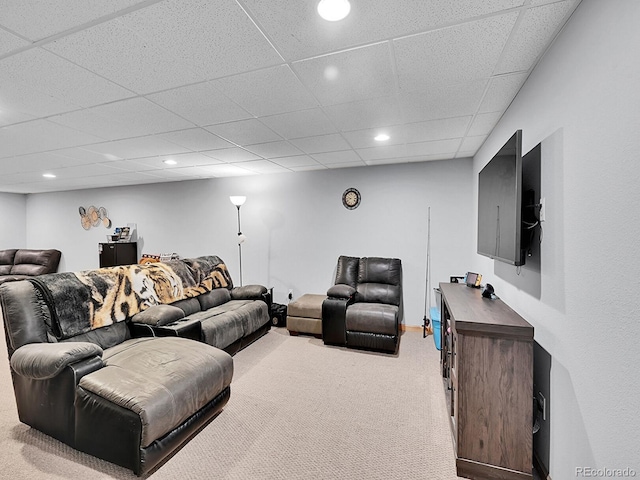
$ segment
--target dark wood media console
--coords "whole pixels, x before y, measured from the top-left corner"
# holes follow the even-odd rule
[[[442,292],[441,309],[441,363],[456,459],[457,475],[473,479],[532,480],[532,459],[533,359],[533,327],[499,299],[483,299],[481,290],[461,284],[439,283]]]

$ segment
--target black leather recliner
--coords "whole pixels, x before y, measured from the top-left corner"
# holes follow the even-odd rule
[[[338,259],[335,284],[326,292],[328,297],[323,304],[323,340],[325,344],[341,345],[349,347],[384,351],[395,353],[398,346],[400,314],[400,308],[402,301],[402,268],[400,259],[390,258],[366,257],[362,258],[342,256]]]

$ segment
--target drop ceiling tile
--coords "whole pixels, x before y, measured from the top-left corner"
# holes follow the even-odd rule
[[[505,51],[495,74],[522,71],[528,71],[534,66],[538,58],[543,54],[549,43],[549,39],[555,35],[568,16],[575,8],[577,4],[571,1],[565,1],[528,9],[525,13]]]
[[[479,110],[480,113],[494,112],[500,110],[504,111],[512,101],[527,78],[527,73],[523,74],[518,74],[499,76],[492,78]]]
[[[299,167],[319,166],[318,162],[309,156],[305,155],[296,155],[298,156],[285,157],[274,159],[273,162],[284,167],[288,169],[293,169]]]
[[[190,129],[159,134],[155,136],[168,141],[193,151],[201,151],[235,147],[233,144],[206,130],[201,128]]]
[[[134,93],[51,53],[40,48],[34,48],[4,59],[0,63],[0,82],[3,83],[7,79],[15,84],[25,85],[34,91],[56,98],[67,104],[83,107],[87,107],[122,99],[132,97]],[[46,75],[41,74],[46,71]]]
[[[403,119],[401,111],[398,104],[398,98],[394,96],[390,96],[330,106],[324,108],[327,115],[339,129],[341,131],[358,130],[379,127],[395,125],[403,123]]]
[[[404,125],[395,125],[397,126],[383,127],[371,129],[352,131],[346,132],[343,134],[353,148],[361,148],[374,147],[384,145],[393,145],[406,143],[407,139],[406,129]],[[386,134],[390,136],[389,140],[383,141],[376,141],[375,137],[380,134]]]
[[[336,129],[320,108],[306,110],[288,113],[261,118],[262,122],[285,139],[292,139],[327,134],[335,133]]]
[[[361,167],[365,165],[366,165],[363,161],[360,161],[356,162],[339,163],[335,164],[327,164],[326,167],[331,169],[346,168],[350,168]]]
[[[288,142],[284,141],[280,141],[276,142],[272,142],[253,145],[246,146],[245,148],[255,154],[267,159],[290,156],[301,154],[303,152]]]
[[[352,102],[368,98],[388,96],[395,93],[395,83],[388,41],[364,47],[296,62],[292,66],[302,81],[322,105],[329,105]]]
[[[325,153],[315,154],[311,155],[312,158],[318,162],[324,165],[332,165],[340,163],[358,163],[363,166],[362,160],[355,151],[351,150],[346,151],[342,151]]]
[[[434,120],[423,122],[412,123],[405,125],[407,142],[411,143],[418,142],[424,142],[454,138],[458,138],[464,136],[471,120],[472,116],[464,116],[462,117],[457,117]]]
[[[470,83],[436,87],[424,92],[403,94],[400,99],[400,103],[406,123],[411,123],[442,118],[466,116],[475,113],[482,98],[487,80],[478,80]]]
[[[249,113],[225,96],[210,81],[174,89],[155,94],[147,95],[148,99],[200,126],[204,126],[218,123],[251,118]]]
[[[173,169],[197,166],[201,166],[222,163],[220,160],[217,160],[200,153],[181,153],[183,154],[162,155],[145,158],[140,158],[133,160],[136,164],[140,164],[150,168],[151,169]],[[177,162],[175,165],[169,165],[164,163],[165,160],[173,160]]]
[[[328,135],[320,135],[316,136],[299,138],[291,140],[290,142],[304,152],[308,154],[329,152],[333,151],[346,150],[350,148],[350,146],[344,138],[339,134],[330,134]]]
[[[43,173],[48,169],[59,168],[70,164],[73,165],[73,160],[46,152],[36,153],[7,158],[0,160],[0,164],[3,174],[9,174],[27,172],[31,170],[35,170]]]
[[[46,120],[35,120],[33,121],[0,128],[0,158],[77,146],[93,143],[101,140],[100,138],[65,127]]]
[[[460,145],[460,150],[465,152],[470,151],[476,152],[482,145],[486,139],[488,135],[481,135],[479,136],[469,136],[465,137]]]
[[[29,46],[29,42],[2,29],[0,29],[0,56],[8,53],[21,47]],[[3,18],[1,21],[0,22],[3,22]]]
[[[193,171],[193,167],[183,167],[185,168],[169,169],[163,169],[146,171],[145,173],[160,178],[164,179],[164,181],[184,181],[203,178],[202,176]]]
[[[260,157],[244,149],[236,147],[232,147],[234,148],[221,149],[202,152],[205,155],[218,160],[222,162],[228,163],[241,162],[260,159]]]
[[[253,115],[259,117],[315,107],[318,103],[302,84],[287,65],[279,66],[246,73],[218,80],[215,83],[222,92]]]
[[[299,172],[304,171],[327,170],[326,169],[328,168],[326,166],[319,164],[315,164],[317,165],[307,165],[295,167],[291,167],[290,170]]]
[[[82,148],[93,152],[102,154],[108,159],[131,159],[182,153],[187,153],[188,150],[175,144],[152,135],[141,137],[86,145]]]
[[[78,165],[71,167],[67,167],[55,169],[50,169],[50,171],[56,175],[58,179],[92,177],[90,176],[113,174],[115,170],[103,164],[86,164],[84,165]]]
[[[357,152],[362,159],[367,163],[374,160],[393,158],[401,158],[407,156],[407,149],[405,143],[400,145],[393,145],[373,147],[369,148],[357,149]]]
[[[235,176],[239,176],[254,175],[257,173],[237,165],[225,164],[221,164],[219,165],[214,165],[205,167],[201,167],[211,176],[218,177]]]
[[[238,145],[245,145],[269,142],[272,141],[282,140],[282,137],[274,132],[257,119],[249,119],[247,120],[225,123],[206,127],[207,130],[225,139]]]
[[[493,129],[501,117],[503,113],[502,111],[495,111],[497,112],[482,113],[475,116],[467,133],[467,135],[473,136],[480,135],[486,135],[490,133]]]
[[[44,117],[70,111],[76,110],[78,106],[70,104],[46,94],[33,90],[26,84],[12,82],[8,77],[6,69],[0,68],[0,90],[1,94],[0,103],[0,123],[7,124],[15,123],[37,117]],[[2,63],[0,60],[0,67],[2,67]]]
[[[412,34],[416,32],[494,12],[498,10],[522,5],[524,0],[495,0],[479,2],[475,0],[461,0],[454,2],[447,0],[416,1],[412,0],[369,0],[365,2],[352,2],[351,14],[339,22],[327,22],[318,16],[316,10],[317,2],[291,2],[291,0],[271,0],[267,2],[259,0],[246,0],[242,2],[248,7],[250,13],[257,18],[286,60],[290,61],[390,38]]]
[[[253,161],[244,162],[236,166],[240,167],[256,173],[264,174],[283,173],[289,172],[290,170],[268,160],[257,160]]]
[[[2,2],[2,16],[0,24],[34,41],[48,37],[55,34],[92,21],[126,8],[145,2],[141,0],[116,0],[105,2],[100,2],[81,0],[67,0],[60,2],[49,0],[21,0],[17,2]]]
[[[114,140],[139,136],[147,135],[192,127],[191,123],[155,104],[144,98],[138,97],[52,117],[51,121],[110,140]]]
[[[5,104],[0,106],[0,127],[28,121],[37,119],[33,116],[13,110],[9,110]]]
[[[450,155],[450,158],[454,156],[460,146],[461,138],[426,142],[410,143],[406,145],[407,156],[411,157],[414,156],[424,156],[444,154]]]
[[[50,152],[56,155],[69,159],[72,165],[78,164],[101,163],[107,160],[113,160],[114,157],[108,158],[103,154],[94,152],[81,147],[75,147],[73,148],[61,149]]]
[[[282,63],[282,59],[256,25],[246,14],[238,2],[231,0],[206,1],[198,0],[166,0],[123,17],[122,22],[133,31],[157,45],[172,58],[183,59],[203,79],[217,78]]]
[[[506,14],[399,39],[393,40],[400,88],[402,92],[423,91],[435,86],[472,81],[476,79],[489,77],[494,70],[518,16],[518,11]]]
[[[144,94],[198,82],[204,79],[191,69],[184,58],[172,57],[151,41],[147,40],[123,25],[118,18],[64,37],[42,47],[74,63],[139,94]]]

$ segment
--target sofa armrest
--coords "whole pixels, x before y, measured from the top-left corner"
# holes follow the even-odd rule
[[[349,299],[353,298],[354,294],[356,293],[356,289],[350,285],[344,284],[336,284],[329,288],[327,292],[328,297],[345,299]]]
[[[265,296],[268,292],[267,287],[260,285],[247,285],[239,287],[235,287],[230,291],[232,299],[237,300],[264,300]]]
[[[11,366],[18,375],[37,380],[43,380],[55,377],[68,365],[93,357],[101,357],[103,352],[102,348],[95,344],[87,342],[65,342],[63,343],[35,343],[24,345],[16,350],[11,357]]]

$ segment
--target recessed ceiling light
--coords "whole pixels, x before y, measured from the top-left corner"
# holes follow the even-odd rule
[[[373,138],[377,141],[381,141],[380,142],[389,140],[390,138],[390,136],[386,134],[380,134]]]
[[[167,159],[162,162],[168,165],[176,165],[177,163],[177,161],[172,159]]]
[[[317,11],[322,18],[328,21],[338,21],[343,19],[349,14],[351,6],[348,0],[320,0],[317,6]]]
[[[46,173],[42,175],[43,177],[48,178],[56,178],[56,175],[51,173]]]

